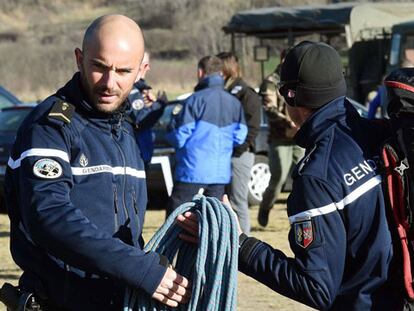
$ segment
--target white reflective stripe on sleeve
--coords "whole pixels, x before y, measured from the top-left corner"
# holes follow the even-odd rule
[[[73,175],[80,176],[97,174],[102,173],[110,173],[114,175],[129,175],[138,178],[146,178],[146,175],[144,170],[138,170],[133,168],[127,167],[112,167],[108,165],[96,165],[98,166],[82,167],[71,167],[72,173]]]
[[[69,163],[69,157],[67,153],[61,150],[55,149],[38,148],[35,148],[24,151],[17,160],[14,160],[10,157],[8,161],[8,165],[11,169],[15,169],[21,166],[21,161],[25,158],[33,156],[46,157],[56,157],[61,159]]]
[[[364,194],[366,193],[376,186],[380,184],[382,180],[381,176],[375,176],[357,188],[346,196],[345,198],[338,202],[329,204],[324,206],[306,211],[290,216],[289,219],[290,224],[303,220],[309,219],[313,217],[328,214],[337,210],[342,210],[347,205],[353,202]]]

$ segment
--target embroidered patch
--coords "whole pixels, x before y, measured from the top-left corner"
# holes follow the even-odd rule
[[[37,161],[33,166],[33,174],[41,178],[49,179],[53,179],[57,178],[61,176],[63,172],[61,165],[56,161],[52,159],[45,158]]]
[[[240,91],[242,90],[242,86],[238,85],[237,85],[231,90],[231,94],[235,95]]]
[[[144,101],[141,99],[135,99],[131,104],[132,108],[135,110],[139,110],[143,109],[144,105]]]
[[[305,249],[310,245],[311,245],[314,240],[314,232],[312,222],[312,220],[307,220],[300,222],[294,223],[295,240],[298,245]]]
[[[88,164],[88,158],[82,153],[79,160],[79,163],[82,167],[86,167]]]
[[[176,104],[173,109],[172,112],[173,115],[175,115],[179,114],[183,107],[184,106],[180,104]]]

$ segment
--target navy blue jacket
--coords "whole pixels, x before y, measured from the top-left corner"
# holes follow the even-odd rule
[[[128,98],[131,104],[130,116],[137,126],[136,136],[139,147],[140,148],[142,157],[145,163],[150,163],[154,149],[153,133],[152,128],[164,113],[165,103],[158,101],[154,102],[150,107],[145,107],[142,91],[150,88],[142,78],[139,81],[135,83],[133,88]]]
[[[226,184],[230,182],[231,174],[231,157],[234,147],[243,143],[247,134],[247,127],[245,123],[244,112],[239,100],[224,90],[224,79],[218,74],[212,74],[200,81],[195,92],[184,102],[181,111],[177,107],[173,110],[172,129],[165,137],[176,149],[176,157],[175,180],[188,183],[213,184]]]
[[[11,221],[11,250],[14,261],[25,271],[19,283],[26,289],[35,291],[39,296],[47,298],[53,306],[63,306],[70,310],[109,310],[112,303],[118,301],[113,307],[119,309],[123,289],[126,285],[142,289],[152,295],[166,271],[157,253],[144,253],[141,248],[143,243],[141,235],[147,200],[144,165],[134,138],[132,125],[126,122],[124,112],[109,116],[96,113],[88,103],[81,91],[78,73],[68,84],[36,107],[20,127],[9,161],[6,176],[7,204]],[[69,123],[63,119],[50,113],[56,106],[60,99],[74,105],[74,111]]]
[[[392,295],[382,291],[388,277],[392,255],[392,242],[386,219],[384,201],[377,162],[379,149],[386,133],[369,121],[360,117],[352,105],[343,99],[339,98],[321,108],[308,119],[296,135],[295,140],[301,147],[306,148],[306,154],[293,173],[293,189],[288,199],[287,206],[290,224],[289,243],[296,257],[290,258],[278,250],[253,238],[246,239],[240,251],[240,270],[260,281],[281,294],[318,309],[347,310],[393,310],[387,304],[392,302]]]

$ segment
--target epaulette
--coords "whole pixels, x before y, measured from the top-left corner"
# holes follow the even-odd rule
[[[61,121],[67,124],[71,122],[72,117],[75,110],[75,106],[61,99],[57,99],[53,106],[48,115],[48,118],[51,118],[56,120]]]

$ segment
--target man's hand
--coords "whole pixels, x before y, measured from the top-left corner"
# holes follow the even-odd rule
[[[184,277],[178,274],[171,268],[167,268],[166,272],[164,276],[159,285],[152,296],[156,300],[170,307],[177,307],[179,303],[184,304],[188,302],[191,295],[191,285],[189,281]]]
[[[186,232],[179,234],[180,238],[185,241],[196,244],[198,243],[199,235],[199,224],[198,220],[197,215],[191,212],[187,212],[182,215],[178,215],[176,219],[178,225]],[[234,215],[237,223],[238,232],[239,236],[242,232],[239,221],[237,215],[232,208],[229,200],[227,195],[225,194],[222,199],[223,204],[227,205],[231,211]]]
[[[199,224],[197,215],[191,212],[187,212],[185,213],[177,216],[176,221],[177,219],[177,224],[186,232],[184,233],[180,233],[179,236],[182,240],[186,241],[191,243],[198,244],[199,234]]]
[[[147,89],[142,91],[142,95],[144,100],[145,105],[147,108],[151,106],[156,100],[156,99],[155,95],[150,91],[152,90]]]
[[[222,200],[223,203],[229,207],[231,211],[234,215],[237,223],[238,233],[239,237],[242,232],[242,231],[238,218],[237,214],[235,212],[231,206],[231,204],[228,198],[227,194],[224,194]]]

